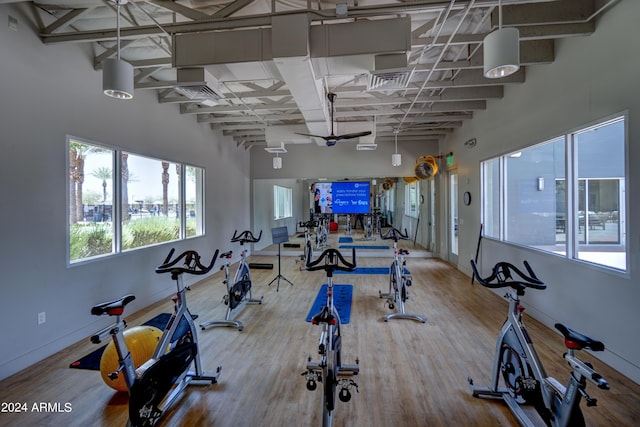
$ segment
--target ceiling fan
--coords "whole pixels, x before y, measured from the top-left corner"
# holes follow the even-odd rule
[[[365,131],[361,132],[338,135],[334,135],[334,102],[337,96],[335,93],[328,92],[327,97],[330,103],[331,125],[331,133],[329,136],[311,135],[313,134],[296,133],[300,135],[321,138],[325,140],[327,146],[331,146],[335,145],[338,141],[343,140],[357,138],[373,134],[371,131]]]

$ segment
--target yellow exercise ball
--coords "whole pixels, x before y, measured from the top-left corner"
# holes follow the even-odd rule
[[[137,326],[124,330],[123,336],[132,358],[135,369],[151,358],[156,347],[162,335],[162,331],[156,327],[150,326]],[[119,391],[128,391],[124,376],[124,372],[120,370],[117,379],[113,380],[107,376],[117,370],[119,366],[118,355],[112,340],[105,349],[101,358],[100,366],[100,370],[103,381],[110,387]]]

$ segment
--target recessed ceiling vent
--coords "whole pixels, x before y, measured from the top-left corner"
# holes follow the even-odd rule
[[[385,89],[393,90],[406,88],[411,80],[415,69],[407,67],[407,58],[405,53],[399,54],[392,54],[376,55],[375,60],[375,70],[370,72],[368,81],[367,90]]]
[[[407,87],[414,73],[414,69],[396,69],[394,70],[374,71],[369,76],[367,90],[371,90],[382,89],[382,90],[403,89]]]
[[[174,90],[192,100],[219,100],[225,98],[224,94],[219,90],[220,83],[216,78],[203,68],[181,68],[177,70],[177,84]]]

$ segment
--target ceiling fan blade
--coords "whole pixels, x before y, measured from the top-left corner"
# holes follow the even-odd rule
[[[339,135],[335,137],[337,140],[357,138],[370,135],[373,133],[370,131],[363,131],[365,132],[360,132],[347,134]]]
[[[325,139],[329,137],[323,136],[310,134],[294,132],[295,134],[304,136],[320,138]]]

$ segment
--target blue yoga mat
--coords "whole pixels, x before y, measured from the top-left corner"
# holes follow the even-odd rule
[[[345,248],[352,249],[350,248],[361,249],[369,249],[386,250],[390,248],[389,246],[378,246],[358,245],[339,245],[339,248]]]
[[[389,267],[356,267],[356,269],[351,272],[336,270],[333,274],[362,274],[385,275],[389,274]],[[411,274],[406,268],[404,271],[405,274]]]
[[[353,238],[351,237],[339,237],[338,243],[351,243],[353,242]]]
[[[349,284],[334,284],[334,305],[340,317],[340,321],[343,325],[349,323],[353,288],[353,285]],[[307,322],[311,322],[312,316],[318,313],[326,306],[328,285],[324,283],[319,291],[306,319]]]

